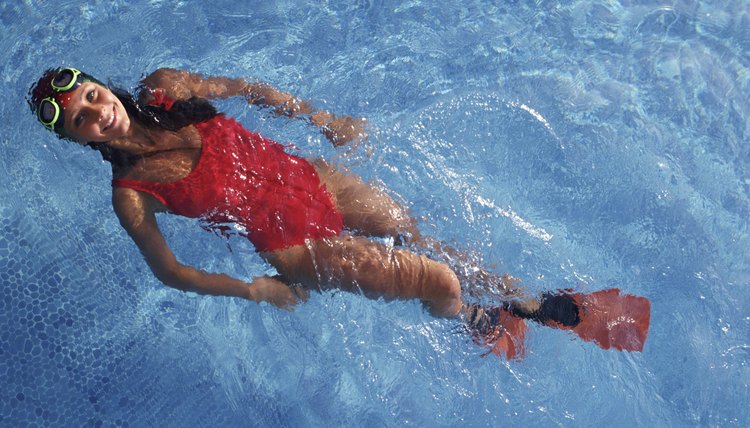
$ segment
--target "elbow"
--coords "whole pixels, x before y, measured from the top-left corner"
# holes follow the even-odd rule
[[[187,83],[189,74],[183,71],[169,68],[160,68],[155,71],[145,78],[142,82],[145,86],[154,89],[160,88],[164,90],[169,97],[176,99],[188,99],[190,96],[190,91]]]
[[[181,77],[182,72],[178,70],[169,68],[159,68],[143,79],[143,83],[150,87],[155,88],[163,88],[174,82],[175,78]]]
[[[172,288],[185,292],[191,291],[195,291],[195,287],[193,287],[188,270],[182,266],[176,265],[174,266],[166,267],[159,269],[153,269],[153,272],[157,279],[165,285]]]

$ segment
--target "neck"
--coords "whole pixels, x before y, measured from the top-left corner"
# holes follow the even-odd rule
[[[156,141],[153,135],[153,130],[145,128],[144,126],[134,121],[133,120],[125,136],[105,143],[108,146],[113,149],[125,152],[132,155],[136,155],[146,153],[154,150],[156,146]]]

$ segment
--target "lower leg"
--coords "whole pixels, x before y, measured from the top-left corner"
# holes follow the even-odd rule
[[[519,279],[506,274],[498,274],[487,270],[467,252],[456,248],[434,238],[421,234],[416,226],[416,222],[411,221],[408,225],[400,229],[399,237],[406,246],[428,252],[434,257],[440,259],[451,267],[459,277],[463,285],[478,284],[484,289],[500,295],[503,300],[517,300],[531,309],[534,309],[536,299],[530,299],[525,296]],[[467,290],[471,295],[473,290]]]
[[[345,169],[335,167],[321,159],[313,162],[322,182],[331,193],[338,209],[343,213],[346,227],[368,236],[386,236],[394,238],[397,244],[405,244],[412,248],[429,252],[447,264],[464,285],[477,284],[481,285],[481,290],[471,286],[466,290],[475,297],[486,291],[513,303],[528,312],[538,309],[539,300],[525,297],[518,280],[506,274],[500,275],[487,271],[467,253],[456,249],[431,237],[422,235],[417,228],[417,221],[408,214],[408,210],[399,204],[383,191],[365,182],[359,177]]]
[[[462,283],[477,283],[506,298],[523,298],[518,281],[507,275],[498,275],[487,271],[466,252],[459,250],[433,238],[420,234],[417,225],[417,220],[409,215],[408,209],[397,202],[382,189],[365,182],[362,178],[343,167],[333,165],[321,159],[312,161],[322,183],[329,190],[338,210],[343,214],[345,226],[351,230],[355,230],[360,234],[368,236],[392,237],[398,245],[404,244],[411,248],[429,252],[451,267],[461,279]]]
[[[277,252],[268,256],[269,260],[283,276],[294,282],[299,282],[309,287],[320,288],[337,288],[349,291],[359,291],[371,298],[383,297],[387,299],[420,299],[433,315],[443,317],[457,316],[462,308],[461,289],[457,276],[446,265],[407,251],[391,247],[359,237],[334,237],[310,242],[306,248],[301,246]]]

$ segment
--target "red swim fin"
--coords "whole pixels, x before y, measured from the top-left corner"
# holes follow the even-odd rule
[[[577,304],[580,321],[575,327],[565,327],[551,321],[544,324],[552,326],[571,330],[586,341],[592,341],[602,348],[607,349],[613,348],[622,351],[642,351],[647,337],[650,321],[650,301],[643,297],[626,294],[620,294],[620,289],[609,289],[586,294],[574,293],[570,295]]]
[[[489,351],[483,355],[493,354],[509,360],[520,359],[525,356],[525,339],[526,325],[524,320],[511,314],[503,308],[498,307],[488,311],[492,321],[492,329],[488,332],[480,335],[475,333],[473,340],[478,345],[489,348]]]

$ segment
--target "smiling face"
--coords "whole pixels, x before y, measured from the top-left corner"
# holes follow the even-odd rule
[[[130,127],[130,120],[121,101],[107,88],[94,82],[85,82],[75,90],[69,93],[64,107],[64,130],[67,135],[82,143],[93,142],[106,142],[125,137]]]

